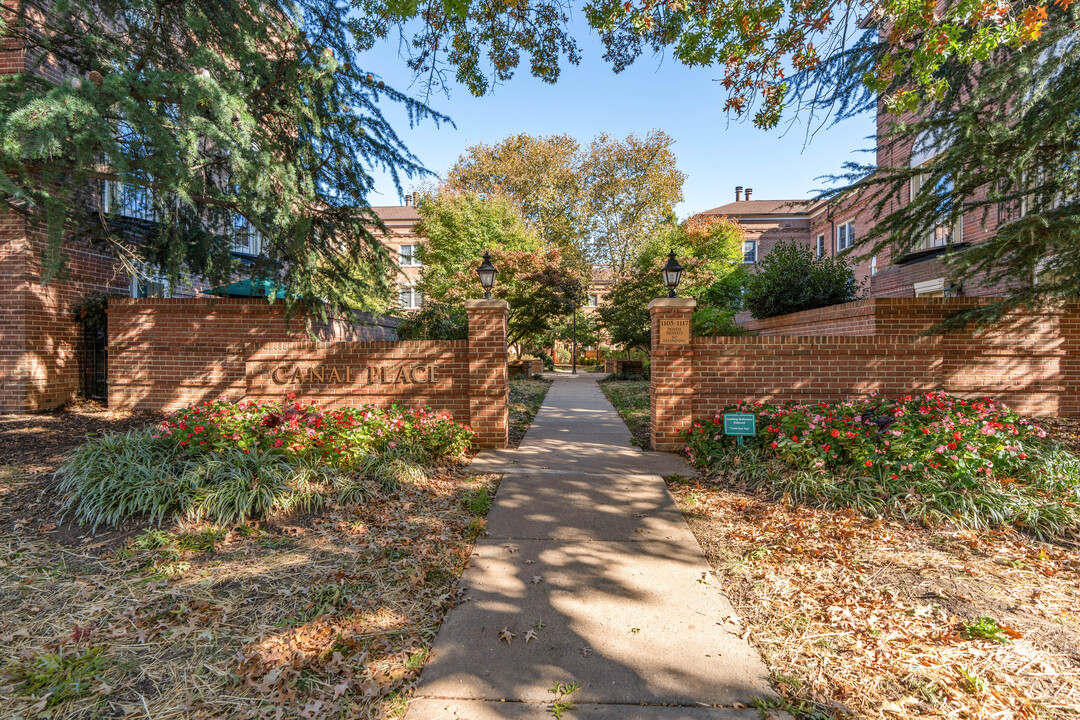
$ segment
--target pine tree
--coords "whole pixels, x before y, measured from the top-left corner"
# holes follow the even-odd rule
[[[26,72],[0,77],[0,189],[9,212],[20,212],[48,234],[45,268],[50,279],[63,274],[65,228],[129,261],[166,271],[174,282],[187,272],[217,283],[234,280],[239,269],[230,252],[236,228],[250,226],[262,236],[262,257],[244,272],[283,283],[290,301],[322,299],[333,305],[376,303],[389,294],[388,254],[370,230],[381,225],[368,206],[375,168],[389,170],[395,182],[426,172],[386,121],[381,108],[389,102],[405,106],[411,121],[446,119],[376,79],[374,69],[362,69],[356,57],[357,40],[348,29],[348,8],[321,0],[182,0],[29,0],[5,7],[0,19],[0,37],[24,46],[31,65]],[[102,194],[106,181],[146,206],[151,223],[125,224],[102,212]]]
[[[848,185],[826,194],[836,199],[860,199],[876,218],[875,227],[861,239],[860,251],[865,255],[888,251],[894,259],[914,250],[919,240],[939,228],[956,228],[960,222],[975,223],[989,231],[987,239],[967,245],[957,244],[942,257],[952,285],[970,293],[979,286],[1008,288],[1008,296],[988,306],[956,315],[946,327],[961,327],[972,321],[993,322],[1016,307],[1036,308],[1061,299],[1080,296],[1080,19],[1074,7],[1066,20],[1051,25],[1022,49],[998,49],[987,62],[946,62],[939,69],[943,92],[921,102],[902,118],[897,116],[877,140],[886,161],[879,165],[849,165]],[[841,118],[867,107],[874,98],[851,77],[856,66],[872,64],[884,48],[869,41],[848,56],[846,70],[838,61],[836,73],[806,79],[801,89],[818,109],[839,102],[847,105]],[[883,94],[898,97],[913,81],[907,74],[894,77]],[[933,159],[915,168],[907,161],[910,147]],[[905,201],[909,187],[917,190]]]

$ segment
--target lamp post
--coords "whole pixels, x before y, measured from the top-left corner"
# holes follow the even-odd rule
[[[676,298],[676,289],[679,284],[684,268],[677,261],[674,251],[672,250],[669,254],[667,262],[662,270],[662,274],[665,284],[669,290],[668,298]]]
[[[491,299],[491,291],[495,284],[497,270],[491,261],[489,252],[485,251],[483,258],[483,262],[477,267],[476,271],[480,279],[481,284],[485,292],[485,299]]]
[[[575,298],[575,304],[573,314],[573,324],[572,347],[572,374],[577,375],[576,368],[576,327],[577,305],[577,301]]]

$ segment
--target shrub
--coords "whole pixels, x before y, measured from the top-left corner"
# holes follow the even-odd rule
[[[748,330],[734,323],[735,310],[710,307],[703,307],[695,310],[692,319],[692,328],[694,336],[744,336],[750,334]]]
[[[173,515],[229,523],[281,513],[315,510],[335,493],[345,503],[366,498],[372,492],[364,477],[392,493],[400,483],[423,479],[422,463],[464,454],[473,437],[472,429],[429,411],[370,407],[327,410],[297,402],[267,403],[215,401],[177,411],[155,428],[101,436],[77,448],[57,471],[60,492],[65,496],[66,507],[78,520],[96,527],[102,524],[112,525],[140,515],[155,523]]]
[[[853,301],[858,298],[861,288],[856,280],[852,263],[845,259],[828,257],[816,258],[812,248],[793,242],[778,244],[756,264],[756,272],[750,273],[745,281],[744,304],[754,318],[760,319]]]
[[[456,305],[433,303],[428,303],[418,311],[407,315],[398,330],[398,337],[403,340],[465,340],[468,336],[468,322],[466,313],[463,305]]]
[[[878,397],[841,403],[779,407],[760,403],[735,405],[733,411],[754,413],[758,419],[758,435],[748,439],[741,453],[736,452],[735,438],[722,435],[722,413],[695,423],[686,433],[688,454],[695,465],[728,474],[731,478],[769,491],[775,496],[831,508],[850,508],[875,517],[887,513],[932,524],[952,523],[961,526],[984,528],[1012,525],[1040,536],[1076,535],[1080,528],[1080,459],[1045,441],[1046,432],[991,399],[970,401],[942,394],[931,393],[888,401]]]

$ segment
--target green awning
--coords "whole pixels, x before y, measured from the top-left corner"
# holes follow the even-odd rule
[[[272,292],[277,299],[285,299],[286,293],[281,285],[269,280],[262,280],[255,284],[249,278],[231,284],[210,289],[202,293],[225,297],[268,297]]]

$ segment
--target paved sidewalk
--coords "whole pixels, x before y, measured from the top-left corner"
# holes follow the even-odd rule
[[[581,684],[570,697],[577,707],[564,717],[583,720],[626,719],[688,720],[712,718],[757,719],[759,712],[745,707],[755,697],[773,696],[763,663],[749,644],[727,630],[733,610],[713,579],[706,560],[662,480],[662,475],[691,472],[676,455],[643,452],[631,446],[629,432],[596,383],[597,375],[555,380],[520,449],[481,454],[473,461],[478,470],[505,472],[488,518],[487,535],[479,541],[461,583],[467,600],[447,613],[406,720],[550,718],[554,682]]]

